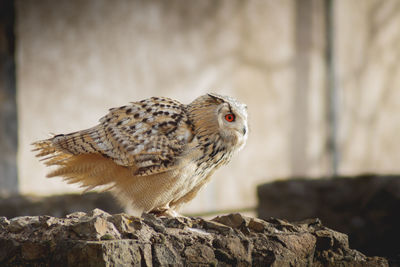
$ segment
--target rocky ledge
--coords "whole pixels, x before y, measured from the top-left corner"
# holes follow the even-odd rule
[[[349,248],[348,239],[346,235],[324,227],[318,219],[309,220],[293,223],[277,219],[262,220],[243,216],[239,214],[231,214],[217,217],[211,220],[181,217],[175,218],[160,218],[145,213],[141,219],[124,214],[111,215],[97,208],[88,213],[76,212],[61,218],[46,216],[27,216],[10,219],[0,216],[0,266],[174,266],[388,266],[386,259],[375,257],[368,257],[357,251]]]

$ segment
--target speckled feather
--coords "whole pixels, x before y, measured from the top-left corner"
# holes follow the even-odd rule
[[[175,209],[195,196],[198,191],[209,179],[213,171],[218,167],[229,162],[232,154],[243,146],[247,137],[247,107],[230,97],[208,94],[195,99],[190,105],[184,105],[175,100],[167,98],[154,97],[117,108],[112,108],[107,115],[100,119],[100,124],[88,129],[68,134],[60,134],[46,140],[35,142],[34,147],[46,165],[54,165],[58,167],[47,176],[61,176],[70,183],[79,183],[88,190],[105,185],[109,187],[122,202],[135,210],[160,212],[164,213],[170,209]],[[234,125],[221,123],[220,112],[229,112],[235,114],[241,121]]]
[[[176,101],[166,98],[153,97],[139,102],[133,102],[129,105],[110,109],[110,113],[100,119],[100,125],[83,131],[64,135],[56,135],[52,140],[56,147],[75,155],[83,153],[99,153],[106,157],[110,158],[119,165],[124,166],[136,166],[136,175],[143,175],[165,171],[174,164],[174,159],[181,154],[184,146],[193,136],[192,126],[190,124],[183,105]]]

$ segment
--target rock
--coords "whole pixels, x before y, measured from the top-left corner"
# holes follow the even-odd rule
[[[357,251],[349,248],[347,236],[323,226],[319,220],[311,220],[295,223],[276,219],[262,220],[243,216],[239,214],[231,214],[217,217],[212,220],[182,217],[176,218],[156,217],[148,213],[139,218],[123,214],[111,215],[98,209],[87,213],[77,212],[61,218],[46,216],[28,216],[9,219],[0,217],[0,266],[180,266],[388,266],[385,259],[368,257]]]
[[[352,247],[369,256],[381,256],[387,258],[391,261],[391,266],[400,266],[400,218],[399,214],[400,200],[400,176],[386,176],[364,175],[355,177],[338,177],[334,179],[294,179],[283,181],[279,181],[259,186],[258,191],[259,202],[258,213],[259,217],[264,219],[272,217],[282,218],[291,221],[298,221],[312,217],[319,217],[327,227],[335,229],[348,235]],[[322,237],[320,232],[319,241],[321,246],[328,242],[333,242],[332,239]]]
[[[20,217],[18,217],[10,220],[10,222],[7,228],[10,232],[17,233],[23,230],[28,226],[36,226],[39,224],[39,220],[38,217],[24,216]]]

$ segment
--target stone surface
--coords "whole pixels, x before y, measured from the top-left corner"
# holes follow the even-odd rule
[[[335,179],[320,179],[316,180],[304,179],[297,179],[286,181],[282,181],[261,185],[258,189],[259,202],[258,213],[259,218],[279,217],[291,221],[296,221],[312,217],[319,217],[324,225],[344,233],[348,234],[351,246],[367,255],[374,256],[378,255],[388,258],[391,262],[391,266],[400,266],[400,245],[399,241],[400,235],[400,217],[399,213],[400,201],[400,176],[387,176],[365,175],[356,177],[342,177]]]
[[[0,266],[180,266],[388,266],[385,258],[367,257],[355,250],[349,248],[347,236],[325,227],[316,219],[295,223],[277,219],[262,220],[243,216],[239,214],[231,214],[217,217],[211,220],[184,217],[172,218],[160,218],[145,213],[142,218],[132,217],[125,214],[111,215],[99,209],[86,213],[82,212],[73,213],[61,218],[46,216],[26,216],[9,219],[0,217]]]

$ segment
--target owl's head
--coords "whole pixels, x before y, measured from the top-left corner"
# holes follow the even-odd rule
[[[194,108],[194,112],[195,126],[199,135],[201,136],[205,134],[208,135],[218,133],[223,142],[240,150],[245,145],[248,135],[247,112],[247,106],[241,103],[232,97],[219,95],[214,93],[209,93],[209,94],[199,97],[189,105],[196,108]]]

